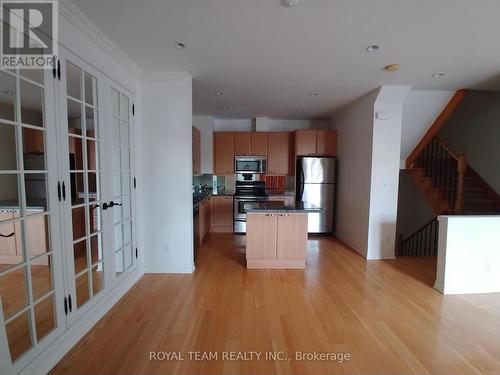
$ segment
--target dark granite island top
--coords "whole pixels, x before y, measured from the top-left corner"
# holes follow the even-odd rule
[[[254,204],[246,210],[247,213],[256,212],[260,212],[279,213],[283,212],[292,213],[318,213],[323,211],[322,209],[314,205],[307,202],[300,202],[292,201],[294,202],[278,201],[265,201]]]

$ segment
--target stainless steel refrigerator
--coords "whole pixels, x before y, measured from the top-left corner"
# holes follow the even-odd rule
[[[323,209],[322,213],[308,213],[308,233],[332,233],[334,226],[335,198],[336,178],[336,157],[299,157],[296,161],[296,200],[310,203]]]

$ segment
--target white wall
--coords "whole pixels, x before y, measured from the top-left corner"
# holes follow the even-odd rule
[[[401,138],[401,165],[404,166],[405,161],[418,143],[428,130],[435,120],[440,114],[449,101],[453,96],[455,92],[446,90],[410,90],[404,103],[403,108],[403,118]]]
[[[439,236],[437,274],[435,288],[444,294],[496,293],[500,292],[500,216],[439,216]]]
[[[338,168],[336,230],[336,235],[368,259],[394,258],[397,215],[397,208],[403,101],[410,90],[410,86],[384,86],[359,99],[334,114],[330,127],[338,130],[338,138],[337,152],[339,164]]]
[[[500,174],[499,170],[500,160],[500,93],[491,91],[467,91],[464,99],[457,109],[438,133],[439,137],[456,153],[466,151],[466,162],[478,173],[500,194]]]
[[[373,125],[373,136],[371,170],[368,246],[367,259],[389,259],[395,257],[395,246],[397,215],[399,172],[401,149],[401,137],[403,104],[411,86],[382,86],[375,102],[375,119]]]
[[[330,126],[330,120],[287,119],[272,119],[264,117],[259,117],[255,119],[229,119],[227,118],[215,119],[214,125],[215,131],[262,131],[266,132],[271,131],[293,131],[303,129],[328,129]]]
[[[192,78],[187,73],[177,74],[150,74],[146,76],[143,84],[144,106],[143,152],[141,166],[143,171],[144,213],[143,223],[145,258],[145,272],[178,273],[188,273],[193,271],[193,235],[192,202]]]
[[[273,119],[260,117],[256,119],[255,127],[256,125],[256,131],[293,131],[303,129],[327,129],[330,125],[330,121],[326,120],[318,120],[296,119]]]
[[[214,122],[214,118],[211,116],[193,116],[193,125],[199,129],[201,138],[200,144],[201,150],[201,174],[213,174],[213,142]]]
[[[252,119],[235,119],[219,118],[214,119],[214,131],[252,131]]]
[[[368,249],[368,225],[370,198],[371,160],[373,133],[374,103],[379,93],[378,89],[352,103],[335,114],[332,119],[332,127],[338,130],[337,144],[338,166],[336,229],[336,235],[366,258]]]

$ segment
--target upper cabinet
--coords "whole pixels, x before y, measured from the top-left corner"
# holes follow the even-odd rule
[[[298,156],[336,156],[337,146],[337,130],[299,130],[295,132],[295,154]]]
[[[267,156],[268,152],[267,145],[268,137],[268,133],[264,132],[252,132],[251,135],[251,149],[252,155],[265,156]]]
[[[193,175],[200,175],[201,173],[201,137],[200,130],[197,128],[193,126],[192,129],[192,147],[193,169]]]
[[[292,133],[286,132],[268,132],[268,175],[284,175],[293,174],[292,169],[293,162],[292,161]]]
[[[308,155],[312,156],[316,154],[316,130],[299,130],[295,132],[295,154],[298,156],[303,156]]]
[[[267,132],[234,132],[234,150],[235,155],[251,156],[267,156]]]
[[[214,144],[214,175],[228,175],[234,173],[235,140],[234,133],[232,132],[214,132],[213,140]]]
[[[234,154],[237,155],[245,155],[243,156],[251,155],[252,150],[251,143],[251,133],[249,132],[235,132],[234,135]]]

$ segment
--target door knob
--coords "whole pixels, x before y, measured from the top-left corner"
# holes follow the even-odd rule
[[[104,211],[115,206],[122,206],[122,204],[117,203],[113,201],[108,202],[110,203],[106,203],[106,202],[102,204],[102,210]],[[100,207],[99,206],[99,205],[95,205],[94,208]]]

